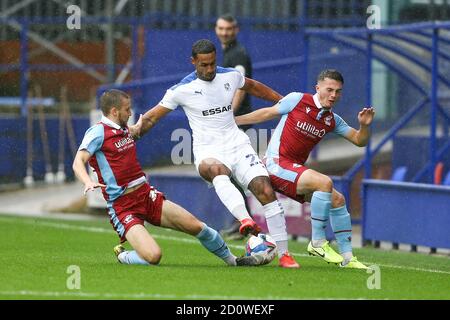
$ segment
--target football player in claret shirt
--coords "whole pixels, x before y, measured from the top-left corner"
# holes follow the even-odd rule
[[[302,203],[306,201],[311,203],[312,240],[308,245],[307,249],[310,254],[321,257],[326,261],[338,264],[342,267],[364,269],[368,268],[352,255],[351,236],[351,218],[348,212],[343,195],[334,189],[331,178],[316,171],[308,168],[304,165],[311,151],[322,139],[328,132],[333,132],[343,137],[357,146],[365,146],[369,138],[369,128],[374,116],[374,109],[370,107],[362,109],[358,114],[359,130],[352,128],[339,116],[333,111],[333,107],[340,99],[344,82],[342,75],[337,70],[324,70],[318,76],[315,94],[293,92],[284,97],[274,106],[257,110],[249,114],[236,117],[236,124],[253,124],[262,122],[282,116],[270,141],[264,160],[270,175],[271,183],[275,190],[293,199]],[[340,255],[335,252],[326,240],[325,229],[329,218],[339,247]]]
[[[136,156],[136,144],[126,125],[131,114],[131,98],[124,92],[115,89],[105,92],[101,97],[100,102],[103,115],[101,121],[87,130],[73,162],[73,169],[78,179],[84,183],[84,193],[100,187],[107,204],[107,210],[111,224],[122,242],[128,241],[134,250],[128,251],[120,244],[115,247],[114,251],[120,263],[127,264],[139,264],[146,265],[159,263],[162,255],[160,247],[144,226],[144,220],[156,226],[174,229],[197,237],[205,248],[223,260],[227,265],[259,265],[269,262],[264,257],[258,256],[236,258],[230,251],[218,232],[204,224],[182,207],[166,199],[162,193],[150,186]],[[98,182],[92,181],[86,169],[87,162],[93,168],[98,177]]]

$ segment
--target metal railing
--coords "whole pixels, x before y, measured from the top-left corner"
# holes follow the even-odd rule
[[[342,0],[337,1],[299,0],[155,0],[114,1],[110,0],[74,0],[70,1],[64,0],[0,0],[0,18],[9,17],[27,19],[33,19],[39,17],[67,18],[66,10],[68,5],[79,5],[83,17],[97,17],[108,16],[107,11],[108,4],[113,7],[113,17],[137,18],[150,17],[148,26],[154,29],[211,29],[217,16],[226,13],[230,13],[237,17],[241,24],[247,27],[251,26],[260,30],[291,30],[300,26],[299,19],[305,20],[300,23],[312,26],[362,26],[365,22],[366,10],[371,1]],[[101,41],[105,39],[101,28],[85,28],[76,33],[67,31],[64,24],[36,25],[33,31],[52,41],[57,41],[63,39],[71,41]],[[16,39],[16,35],[13,30],[0,25],[0,40]],[[130,36],[130,29],[125,25],[119,25],[115,27],[115,32],[118,37]]]
[[[417,174],[414,180],[418,181],[428,174],[429,182],[433,181],[434,168],[443,155],[450,150],[450,143],[438,150],[437,145],[437,117],[439,113],[448,121],[444,121],[444,132],[448,136],[448,129],[450,116],[439,102],[438,89],[439,85],[449,88],[450,84],[449,80],[439,73],[438,57],[444,60],[448,60],[450,56],[441,54],[439,46],[447,42],[448,38],[438,31],[450,29],[450,21],[445,22],[430,22],[407,25],[388,27],[377,29],[357,28],[349,30],[306,30],[305,35],[305,42],[309,42],[309,37],[317,36],[348,45],[350,47],[365,52],[367,59],[367,75],[372,74],[372,61],[377,60],[383,63],[393,71],[405,78],[417,89],[423,94],[423,98],[412,108],[389,130],[378,144],[373,147],[369,139],[364,159],[359,161],[342,177],[343,183],[343,192],[348,202],[350,201],[350,184],[358,172],[364,167],[365,179],[371,179],[372,160],[386,143],[395,137],[399,130],[405,126],[429,102],[431,113],[429,124],[430,130],[430,137],[429,160],[425,167]],[[427,50],[431,57],[429,65],[418,61],[407,52],[399,50],[395,47],[387,46],[380,42],[373,39],[374,35],[396,35],[403,32],[424,32],[424,30],[430,30],[431,44],[422,43],[420,47]],[[407,70],[398,66],[380,51],[380,47],[396,54],[409,61],[410,64],[419,64],[429,76],[431,83],[423,83]],[[371,76],[368,76],[366,85],[367,95],[366,105],[372,105],[372,97],[371,93],[372,85]],[[363,40],[359,44],[355,43],[355,39]]]

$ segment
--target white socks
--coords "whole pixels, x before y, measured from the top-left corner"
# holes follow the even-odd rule
[[[278,252],[278,256],[280,257],[288,251],[288,237],[286,227],[286,223],[284,215],[284,211],[281,205],[278,200],[272,202],[263,206],[265,216],[267,225],[271,236],[276,241]]]
[[[227,175],[219,175],[214,178],[212,182],[214,186],[215,190],[221,201],[226,207],[233,215],[237,219],[240,221],[251,218],[246,208],[244,199],[239,191],[232,183]]]
[[[317,240],[312,240],[312,246],[316,248],[318,248],[322,246],[327,240],[325,239],[321,239]]]
[[[347,252],[340,254],[343,256],[344,260],[344,264],[346,264],[350,261],[353,256],[352,252],[350,251],[351,252]]]
[[[134,250],[130,251],[125,251],[119,254],[118,256],[118,260],[123,264],[131,264],[146,265],[150,265],[147,261],[140,257],[136,251]]]
[[[222,258],[225,263],[230,266],[235,266],[237,265],[236,260],[236,256],[235,256],[232,254],[224,258]]]

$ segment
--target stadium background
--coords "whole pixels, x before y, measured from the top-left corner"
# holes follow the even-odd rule
[[[5,191],[23,188],[33,176],[34,187],[42,187],[47,173],[63,170],[66,181],[73,181],[71,163],[75,148],[91,121],[91,113],[101,92],[112,86],[131,92],[136,115],[157,103],[166,89],[192,70],[189,59],[191,45],[196,39],[206,37],[218,43],[213,32],[215,17],[228,11],[238,17],[241,27],[239,38],[249,50],[254,63],[254,78],[268,84],[283,94],[293,91],[312,91],[318,70],[337,67],[345,76],[345,94],[336,111],[353,126],[357,126],[356,113],[364,105],[374,105],[377,111],[370,151],[363,153],[330,137],[317,148],[309,161],[309,165],[335,177],[336,186],[346,195],[354,222],[363,225],[363,240],[392,242],[395,249],[399,243],[411,245],[414,251],[420,245],[435,249],[450,248],[448,228],[450,224],[450,175],[449,130],[450,106],[449,5],[447,1],[268,1],[71,1],[82,9],[81,30],[68,30],[66,23],[68,16],[66,2],[33,0],[16,1],[0,0],[0,126],[2,130],[0,138],[0,188]],[[152,182],[174,199],[195,212],[205,212],[202,218],[217,228],[225,226],[231,219],[213,193],[192,176],[192,166],[180,166],[176,172],[166,170],[165,166],[172,166],[171,151],[178,142],[170,138],[174,130],[189,127],[182,111],[175,111],[153,129],[151,134],[143,139],[138,153],[142,164],[154,172]],[[366,24],[371,13],[366,10],[371,5],[379,6],[383,31],[368,29]],[[267,123],[256,128],[271,129],[276,123]],[[253,99],[254,107],[264,106],[264,102]],[[190,193],[180,191],[190,187]]]

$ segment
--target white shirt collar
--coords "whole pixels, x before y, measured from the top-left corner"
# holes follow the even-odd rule
[[[318,93],[317,93],[313,95],[313,99],[315,104],[318,109],[323,109],[323,111],[327,111],[331,112],[332,108],[326,108],[321,105],[319,100]]]
[[[121,126],[111,120],[103,115],[102,114],[101,122],[115,129],[121,129]]]
[[[320,103],[319,98],[317,93],[313,95],[313,99],[316,106],[320,110],[316,118],[318,121],[321,118],[323,113],[327,111],[332,112],[331,109],[333,108],[324,108]]]
[[[322,109],[323,109],[322,105],[321,105],[319,100],[318,93],[317,93],[313,95],[313,99],[315,104],[317,108]]]

